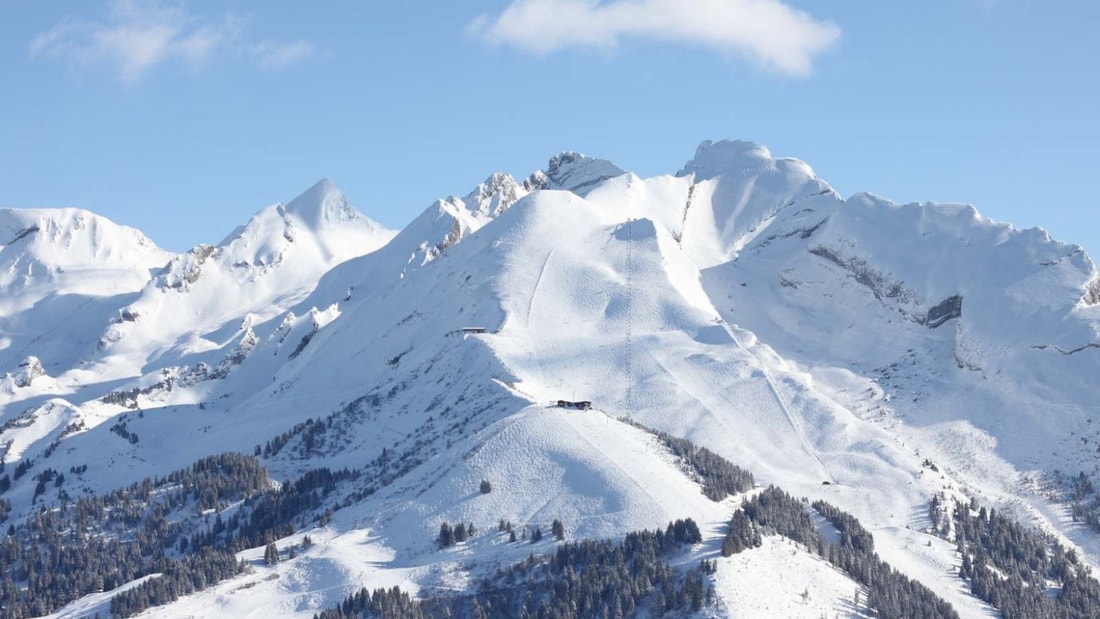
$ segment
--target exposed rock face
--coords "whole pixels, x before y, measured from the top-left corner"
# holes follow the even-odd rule
[[[925,323],[929,328],[935,328],[940,326],[949,320],[962,317],[962,304],[963,298],[959,295],[955,295],[946,299],[929,310]]]
[[[566,190],[582,196],[601,182],[621,175],[626,172],[609,161],[591,157],[572,151],[566,151],[550,159],[544,176],[538,173],[528,179],[527,184],[534,188]]]
[[[477,215],[485,216],[494,218],[509,208],[519,199],[527,193],[510,175],[502,173],[496,173],[477,186],[464,200],[470,210]]]
[[[40,230],[39,226],[35,224],[22,229],[18,231],[14,237],[8,244],[12,244]]]
[[[1100,305],[1100,275],[1090,281],[1086,286],[1083,300],[1085,304],[1091,306]]]
[[[208,244],[200,244],[191,249],[187,253],[174,258],[166,268],[163,278],[163,287],[181,290],[186,290],[200,278],[202,267],[206,260],[216,253],[217,248]]]
[[[29,387],[35,379],[47,375],[46,371],[38,358],[34,356],[28,356],[26,360],[19,364],[19,370],[16,374],[15,379],[15,383],[17,387]]]
[[[136,322],[141,319],[141,315],[139,311],[129,307],[119,310],[118,322]]]
[[[872,267],[867,261],[857,257],[844,256],[837,250],[823,246],[817,246],[809,249],[810,253],[824,258],[848,271],[857,282],[867,287],[877,299],[894,299],[900,302],[911,303],[916,301],[916,294],[905,287],[903,282],[895,280],[890,276]]]

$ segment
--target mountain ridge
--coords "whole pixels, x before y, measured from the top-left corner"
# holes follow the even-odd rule
[[[380,563],[365,581],[417,589],[468,587],[493,562],[524,558],[527,549],[486,540],[443,551],[431,541],[442,522],[469,522],[484,530],[499,519],[546,527],[560,517],[579,538],[607,538],[690,515],[714,536],[738,502],[707,502],[669,454],[622,419],[688,439],[799,494],[838,504],[870,527],[882,558],[947,597],[963,616],[986,616],[989,607],[965,591],[952,550],[924,514],[935,495],[986,501],[1077,550],[1088,565],[1100,565],[1100,542],[1055,499],[1055,469],[1095,474],[1097,387],[1088,378],[1096,368],[1100,310],[1086,303],[1097,269],[1082,249],[1053,241],[1045,232],[995,224],[965,205],[899,205],[866,193],[842,199],[802,161],[774,158],[762,145],[706,141],[678,173],[642,179],[612,164],[566,151],[524,182],[496,173],[463,196],[438,200],[405,227],[363,253],[342,259],[306,250],[277,260],[248,244],[205,246],[169,273],[180,286],[153,283],[115,306],[114,334],[91,364],[28,337],[22,362],[45,346],[44,377],[14,379],[0,393],[1,444],[11,440],[9,466],[21,462],[83,472],[57,488],[100,492],[187,466],[198,457],[224,451],[255,453],[274,479],[292,479],[315,467],[372,471],[337,492],[345,505],[325,524],[307,526],[322,546],[268,572],[304,580],[257,585],[250,600],[199,593],[163,611],[313,613],[281,606],[320,590],[349,591],[358,584],[353,566],[369,555]],[[310,239],[305,221],[341,220],[348,202],[323,180],[286,207],[269,207],[256,216],[262,247],[294,252]],[[8,492],[14,518],[60,500],[55,490],[36,495],[32,478],[22,478]],[[724,558],[718,568],[727,605],[738,595]],[[591,414],[553,407],[558,400],[593,402]],[[837,593],[806,610],[831,613]],[[90,316],[81,329],[101,333],[100,317]],[[283,216],[301,215],[290,240]],[[492,492],[481,496],[479,481],[492,480]],[[762,569],[775,562],[746,558]]]

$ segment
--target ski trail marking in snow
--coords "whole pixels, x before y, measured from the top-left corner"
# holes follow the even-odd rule
[[[650,352],[650,358],[671,376],[677,380],[677,384],[684,394],[689,396],[701,406],[717,424],[721,426],[731,436],[736,435],[735,430],[723,418],[706,400],[711,399],[695,391],[693,383],[684,379],[682,373],[676,368],[669,364],[661,357]],[[729,399],[719,395],[715,397],[731,407],[735,406]]]
[[[742,343],[731,329],[726,321],[722,320],[720,324],[733,340],[739,348],[751,356],[758,362],[761,372],[780,407],[783,411],[807,453],[813,457],[818,462],[822,472],[831,482],[836,483],[836,481],[830,473],[821,459],[816,449],[812,447],[801,424],[792,412],[788,403],[779,390],[766,364],[751,350]]]
[[[606,450],[598,445],[589,438],[587,433],[578,428],[576,421],[569,416],[571,415],[565,412],[564,417],[569,426],[576,432],[579,437],[593,447],[597,453],[602,453],[607,460],[624,472],[629,479],[647,496],[652,500],[654,505],[662,506],[662,502],[657,499],[635,476],[633,469],[626,467],[608,456]],[[652,438],[647,433],[646,440],[647,449],[651,442]],[[597,411],[605,416],[607,415],[601,411]]]
[[[535,302],[549,262],[554,254],[555,250],[551,249],[545,258],[542,264],[537,278],[533,288],[527,310],[526,321],[527,327],[530,329],[532,312],[535,306]]]

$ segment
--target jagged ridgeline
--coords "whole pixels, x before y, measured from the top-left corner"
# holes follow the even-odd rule
[[[355,477],[351,471],[312,470],[293,482],[272,485],[266,471],[254,457],[229,453],[202,459],[163,478],[150,478],[104,495],[63,500],[58,509],[43,508],[18,525],[12,523],[0,543],[0,601],[4,617],[18,618],[44,615],[83,595],[109,590],[154,573],[164,574],[114,598],[111,612],[124,617],[154,605],[163,604],[239,573],[244,567],[233,553],[291,534],[300,516],[318,508],[338,482]]]
[[[707,142],[679,172],[643,179],[602,160],[566,153],[526,180],[495,174],[467,195],[438,200],[399,232],[383,230],[358,213],[332,184],[323,181],[292,202],[265,208],[219,243],[176,254],[161,250],[138,233],[78,210],[0,211],[0,412],[0,533],[14,524],[0,560],[0,616],[38,614],[75,600],[65,613],[98,613],[116,592],[114,612],[124,616],[227,577],[249,593],[223,598],[221,588],[181,600],[163,613],[200,615],[219,603],[227,614],[280,614],[292,605],[308,616],[349,593],[409,573],[416,591],[454,594],[458,600],[418,600],[469,613],[484,576],[537,552],[534,578],[568,578],[550,567],[557,547],[590,541],[615,547],[629,534],[693,517],[708,539],[665,556],[674,589],[703,558],[717,561],[714,608],[765,616],[788,591],[765,576],[777,570],[801,573],[816,597],[792,602],[808,609],[894,616],[948,614],[925,590],[892,575],[875,551],[950,601],[961,615],[1086,616],[1096,605],[1087,565],[1095,566],[1100,500],[1088,477],[1096,478],[1100,276],[1084,249],[988,220],[966,205],[900,204],[862,193],[844,200],[806,164],[742,142]],[[955,496],[976,487],[1081,553],[1076,563],[1046,540],[994,524],[967,525],[944,508],[945,539],[921,538],[925,507],[937,492]],[[679,594],[654,581],[630,603],[655,615]],[[240,449],[264,463],[204,461],[208,471],[191,470],[197,460]],[[719,452],[799,495],[775,496]],[[377,580],[357,581],[363,562],[394,556]],[[613,419],[622,416],[698,442],[626,427]],[[295,529],[319,537],[319,548],[304,549]],[[173,468],[204,478],[202,483],[168,479]],[[259,575],[237,575],[242,555]],[[1055,468],[1085,475],[1054,481]],[[740,568],[758,580],[738,586]],[[968,536],[956,555],[956,531]]]

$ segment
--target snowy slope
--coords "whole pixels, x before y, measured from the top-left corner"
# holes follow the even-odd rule
[[[116,285],[123,290],[133,288],[133,278],[147,279],[148,269],[162,265],[167,255],[137,230],[118,225],[102,217],[81,209],[0,209],[0,264],[3,274],[0,283],[6,291],[1,309],[4,315],[11,315],[26,308],[46,294],[75,294],[93,292],[101,295],[110,291],[112,280],[122,279]]]
[[[1042,230],[1016,230],[960,205],[900,205],[862,193],[844,201],[802,161],[774,158],[762,145],[706,141],[678,174],[642,179],[602,160],[564,152],[522,183],[497,173],[464,196],[438,200],[398,234],[387,232],[354,210],[327,180],[290,203],[265,209],[219,244],[169,258],[110,302],[115,322],[83,322],[98,343],[94,364],[75,354],[38,369],[24,357],[64,347],[47,336],[28,348],[0,387],[0,444],[8,444],[7,464],[31,458],[60,470],[87,465],[71,487],[96,493],[186,466],[203,455],[257,449],[274,479],[288,479],[318,466],[372,471],[340,492],[351,502],[322,528],[306,530],[319,544],[275,568],[261,565],[262,547],[241,554],[257,571],[151,612],[158,616],[257,614],[306,617],[365,584],[431,592],[463,590],[498,563],[507,564],[554,543],[510,545],[494,533],[498,520],[545,528],[558,517],[575,537],[612,538],[688,516],[700,521],[707,538],[690,558],[711,557],[737,501],[711,502],[661,443],[620,418],[688,438],[798,495],[824,499],[855,515],[872,531],[881,557],[944,596],[963,616],[988,616],[992,610],[965,591],[953,546],[928,533],[927,503],[937,492],[974,495],[1075,546],[1090,564],[1100,565],[1097,536],[1072,523],[1039,483],[1053,470],[1095,472],[1100,316],[1096,268],[1081,248],[1052,241]],[[722,561],[715,579],[724,613],[753,617],[854,613],[852,580],[804,552],[774,542]],[[432,540],[442,522],[470,522],[486,533],[457,548],[439,550]],[[33,482],[25,477],[6,494],[17,516],[31,510]],[[558,400],[591,400],[596,410],[582,413],[548,406]],[[793,581],[765,589],[752,574],[790,573]],[[30,304],[9,319],[43,326]],[[307,421],[323,420],[324,432],[301,431]],[[492,481],[492,493],[479,493],[480,480]]]
[[[928,204],[899,205],[865,194],[841,202],[833,193],[797,200],[739,252],[738,259],[703,270],[703,281],[712,299],[721,299],[722,318],[745,327],[814,378],[819,390],[844,403],[865,419],[885,427],[953,471],[989,499],[1015,502],[1020,489],[1040,472],[1056,470],[1096,472],[1094,420],[1100,392],[1095,380],[1098,310],[1088,299],[1096,268],[1081,248],[1052,241],[1042,229],[1019,230],[981,218],[972,206]]]
[[[120,307],[140,291],[156,269],[168,261],[170,254],[160,249],[137,230],[118,225],[98,215],[80,209],[0,209],[0,324],[0,375],[12,372],[30,356],[39,358],[51,374],[73,365],[75,355],[94,351],[98,336],[89,322],[106,324]]]
[[[345,260],[376,250],[395,235],[352,208],[340,191],[325,179],[286,205],[278,204],[262,210],[218,245],[200,245],[176,256],[159,249],[138,232],[75,209],[52,211],[2,211],[4,224],[16,240],[0,250],[9,277],[0,340],[1,370],[16,376],[32,355],[39,359],[48,375],[59,379],[48,392],[61,396],[79,389],[99,397],[122,381],[163,368],[181,366],[183,358],[216,366],[244,342],[250,339],[248,325],[276,316],[309,294],[322,274]],[[24,408],[39,402],[38,391],[18,388],[18,379],[4,382],[9,405]]]
[[[106,331],[104,348],[111,354],[124,355],[134,352],[148,358],[152,346],[158,353],[167,352],[170,358],[224,346],[243,320],[262,321],[279,314],[313,290],[319,276],[339,263],[373,251],[386,244],[394,234],[356,211],[335,186],[326,178],[286,205],[278,204],[262,210],[216,246],[200,245],[172,259],[160,274],[147,285],[142,295],[125,309],[128,318]]]

